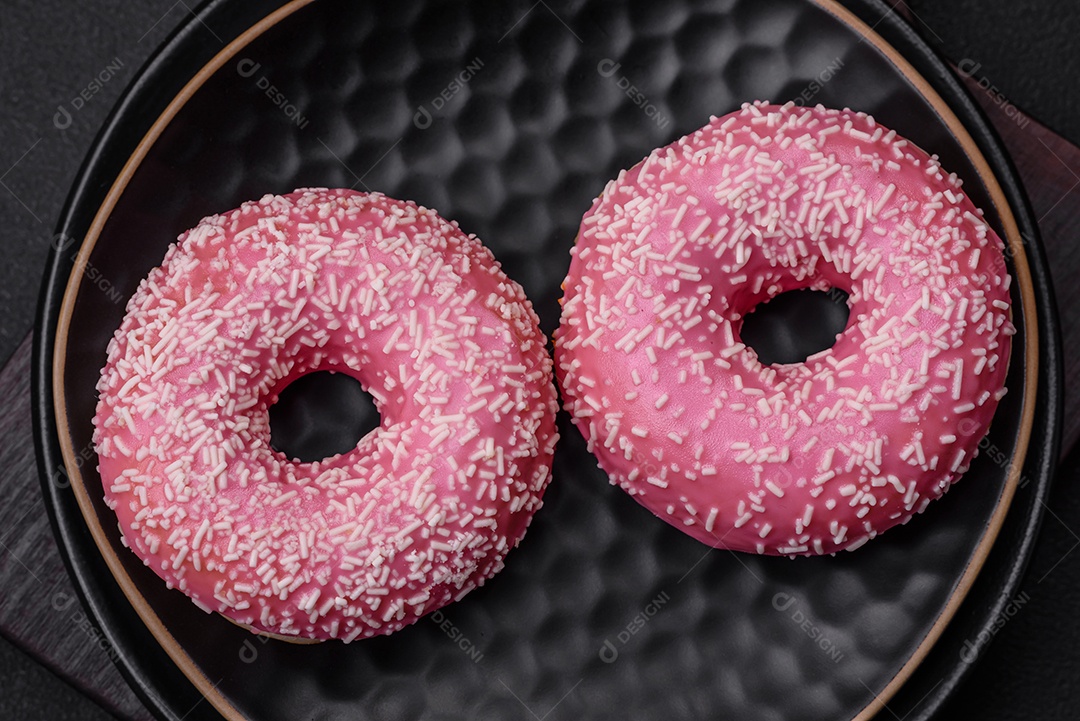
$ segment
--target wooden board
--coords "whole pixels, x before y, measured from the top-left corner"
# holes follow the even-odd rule
[[[150,716],[110,661],[108,648],[84,614],[62,563],[43,507],[31,433],[30,403],[29,336],[0,372],[0,495],[7,500],[0,509],[0,633],[121,719],[148,720]],[[1080,273],[1080,247],[1074,227],[1080,227],[1080,178],[1072,168],[1080,168],[1080,149],[978,85],[977,75],[966,79],[1011,152],[1039,222],[1054,281],[1061,316],[1066,391],[1063,454],[1070,450],[1080,435],[1080,319],[1080,284],[1073,279]]]
[[[30,405],[30,336],[26,337],[0,374],[0,495],[7,501],[0,505],[0,605],[0,633],[121,719],[141,720],[152,718],[110,660],[110,648],[85,614],[62,561],[44,507],[35,456]]]
[[[969,88],[988,116],[1011,155],[1029,198],[1040,229],[1056,296],[1063,341],[1061,351],[1064,362],[1064,418],[1062,440],[1062,457],[1072,448],[1080,434],[1080,284],[1076,281],[1080,273],[1080,154],[1080,149],[993,92],[980,85],[978,74],[965,77]]]

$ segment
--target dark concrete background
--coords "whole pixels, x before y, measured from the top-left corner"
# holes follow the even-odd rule
[[[153,49],[188,15],[184,3],[167,0],[127,3],[120,0],[5,0],[0,7],[0,193],[0,308],[0,361],[5,360],[31,329],[41,273],[55,221],[79,166],[109,109]],[[1020,107],[1074,142],[1080,142],[1080,96],[1075,87],[1080,77],[1080,49],[1072,49],[1080,28],[1080,3],[1070,0],[911,0],[923,35],[953,60],[969,59],[982,65],[978,71]],[[1057,574],[1058,588],[1049,581],[1032,596],[1030,609],[1002,628],[992,647],[942,718],[1017,719],[1080,719],[1080,688],[1074,684],[1080,662],[1074,640],[1080,638],[1080,623],[1067,596],[1070,574]],[[0,639],[0,719],[98,720],[109,716],[15,648]],[[107,65],[116,68],[113,77],[72,115],[70,125],[60,130],[53,121],[58,106],[70,103]],[[1080,496],[1070,492],[1075,471],[1066,471],[1058,481],[1051,506],[1080,505]],[[1049,519],[1039,544],[1070,546],[1071,537]]]

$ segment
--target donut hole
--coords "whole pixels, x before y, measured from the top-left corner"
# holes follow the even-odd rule
[[[297,378],[284,387],[278,394],[278,401],[269,408],[272,447],[290,459],[301,462],[319,461],[353,450],[362,438],[380,425],[380,416],[372,396],[364,391],[359,381],[347,374],[328,371],[318,371]]]
[[[849,294],[840,288],[834,287],[827,290],[800,289],[784,292],[758,305],[743,318],[740,334],[742,342],[755,351],[760,361],[765,365],[788,364],[805,362],[809,356],[832,347],[847,325],[850,312],[848,301]]]

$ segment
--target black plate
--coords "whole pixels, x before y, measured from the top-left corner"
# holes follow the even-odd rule
[[[70,570],[130,681],[161,718],[343,719],[482,718],[628,718],[867,719],[885,698],[896,717],[925,718],[936,709],[984,645],[1028,558],[1057,448],[1060,362],[1047,276],[1029,209],[998,141],[943,62],[877,0],[848,2],[865,26],[835,7],[799,0],[589,2],[365,3],[326,0],[281,13],[277,25],[252,31],[274,2],[211,2],[173,36],[130,88],[104,128],[70,195],[46,276],[35,343],[35,412],[43,479],[58,478],[66,456],[71,485],[44,482],[49,509]],[[482,237],[533,299],[548,333],[557,325],[559,288],[579,219],[609,177],[709,118],[754,98],[795,99],[863,109],[943,158],[999,232],[1013,238],[1017,334],[1006,396],[984,452],[962,483],[923,516],[849,555],[794,561],[712,552],[652,516],[606,480],[566,419],[547,502],[504,573],[457,605],[392,637],[353,644],[292,645],[260,640],[217,616],[204,615],[123,549],[92,464],[78,461],[89,445],[96,379],[125,300],[175,236],[204,215],[234,207],[244,200],[305,185],[368,187],[428,204]],[[190,100],[156,127],[155,122],[191,79]],[[243,36],[240,47],[200,74],[226,41]]]

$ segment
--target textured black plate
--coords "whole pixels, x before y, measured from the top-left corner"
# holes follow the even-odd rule
[[[929,83],[902,73],[882,40],[808,0],[641,1],[385,3],[325,0],[281,15],[278,24],[245,32],[272,10],[273,2],[212,2],[180,30],[142,73],[109,121],[71,194],[44,286],[34,364],[39,449],[45,478],[54,478],[66,452],[72,489],[44,484],[58,535],[85,600],[118,652],[122,670],[162,718],[343,719],[486,718],[847,719],[870,716],[883,697],[898,717],[924,718],[935,708],[981,648],[1028,555],[1056,447],[1059,369],[1047,281],[1029,212],[1000,147],[944,65],[874,0],[854,0],[848,5],[911,60]],[[755,98],[796,99],[865,110],[943,158],[996,227],[1016,240],[1016,337],[1007,395],[989,437],[995,451],[981,455],[964,481],[923,516],[849,555],[794,561],[712,552],[650,515],[607,481],[567,422],[546,504],[504,573],[465,600],[391,637],[352,644],[298,646],[258,639],[172,593],[124,548],[91,465],[73,462],[89,446],[96,379],[125,300],[177,234],[204,216],[263,194],[308,185],[367,187],[427,204],[483,238],[532,298],[548,333],[557,325],[559,288],[580,217],[608,178],[657,147]],[[1012,495],[1029,431],[1031,437],[1019,494],[985,571],[975,576]],[[190,78],[189,99],[136,145]],[[990,167],[947,121],[954,111],[975,138]],[[244,35],[210,71],[198,72],[230,39]],[[86,266],[74,274],[76,252],[85,237]]]

